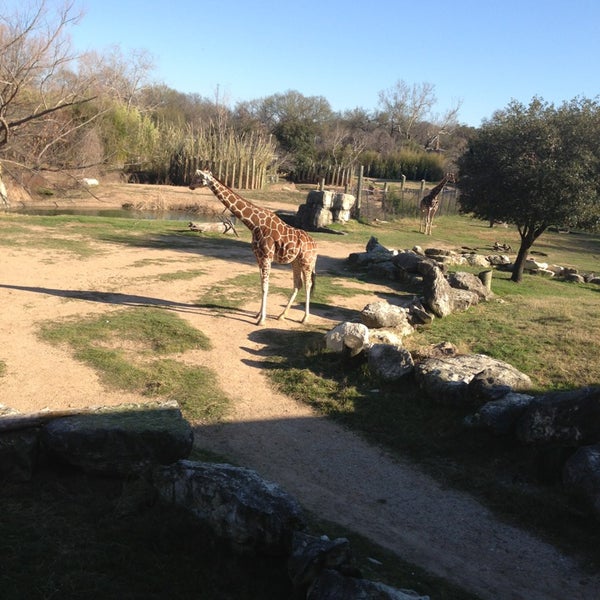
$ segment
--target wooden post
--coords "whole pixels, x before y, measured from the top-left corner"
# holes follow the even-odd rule
[[[355,207],[355,216],[358,220],[360,218],[361,206],[361,200],[363,181],[364,167],[362,164],[359,169],[357,188],[357,193]]]

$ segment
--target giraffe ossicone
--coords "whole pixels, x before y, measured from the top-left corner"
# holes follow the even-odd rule
[[[310,314],[310,298],[314,285],[316,275],[317,245],[311,236],[303,230],[295,228],[287,224],[270,210],[260,207],[245,199],[214,177],[210,171],[197,170],[189,187],[193,190],[199,187],[208,187],[227,209],[243,222],[252,234],[252,248],[259,267],[262,292],[261,308],[257,316],[257,325],[263,325],[266,319],[269,279],[272,263],[291,264],[293,272],[293,291],[283,311],[277,319],[284,319],[298,292],[304,284],[306,297],[303,323],[308,322]]]

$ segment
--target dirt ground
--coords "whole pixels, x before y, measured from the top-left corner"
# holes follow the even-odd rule
[[[295,306],[286,322],[273,319],[285,301],[284,296],[270,295],[267,324],[259,329],[253,322],[260,302],[253,300],[241,309],[225,313],[194,306],[195,299],[209,286],[241,273],[258,273],[250,247],[236,244],[226,257],[216,255],[213,247],[203,247],[201,236],[194,252],[103,243],[99,254],[84,259],[59,251],[30,252],[25,246],[4,248],[0,269],[0,358],[6,365],[6,373],[0,380],[0,403],[24,413],[48,409],[73,408],[144,401],[139,395],[104,390],[94,372],[74,359],[69,351],[43,344],[35,334],[40,322],[77,315],[106,314],[130,305],[153,304],[169,307],[211,339],[213,350],[196,354],[193,359],[219,374],[222,387],[233,400],[233,410],[222,424],[197,427],[195,444],[258,471],[262,476],[281,485],[311,511],[358,532],[405,559],[488,600],[598,599],[600,576],[586,573],[576,561],[526,532],[499,521],[472,497],[443,487],[410,463],[396,461],[349,431],[315,414],[311,409],[274,391],[262,370],[266,347],[261,333],[271,328],[301,329],[302,305]],[[334,237],[319,242],[319,270],[337,264],[358,248],[351,248]],[[159,274],[193,268],[206,270],[193,280],[160,281]],[[171,193],[192,203],[205,191],[167,188],[157,191],[163,200]],[[341,301],[346,309],[360,310],[375,297],[369,293]],[[330,327],[338,323],[335,311],[313,312],[312,322]],[[283,267],[274,271],[272,279],[276,286],[291,285],[291,268]],[[96,200],[100,206],[120,206],[125,198],[99,191]],[[208,193],[206,203],[214,203]]]

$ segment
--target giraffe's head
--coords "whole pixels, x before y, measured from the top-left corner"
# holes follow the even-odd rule
[[[451,172],[446,174],[446,181],[449,183],[453,183],[454,185],[457,181],[457,178],[455,174]]]
[[[212,175],[210,171],[203,171],[198,169],[195,173],[189,186],[190,189],[193,190],[199,187],[207,186]]]

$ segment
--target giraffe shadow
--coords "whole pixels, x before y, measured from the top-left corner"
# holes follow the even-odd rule
[[[95,302],[106,304],[141,307],[153,306],[178,310],[183,311],[197,311],[200,307],[194,304],[184,303],[160,298],[115,292],[107,292],[92,290],[76,290],[4,284],[0,284],[0,288],[29,292],[79,300]]]

